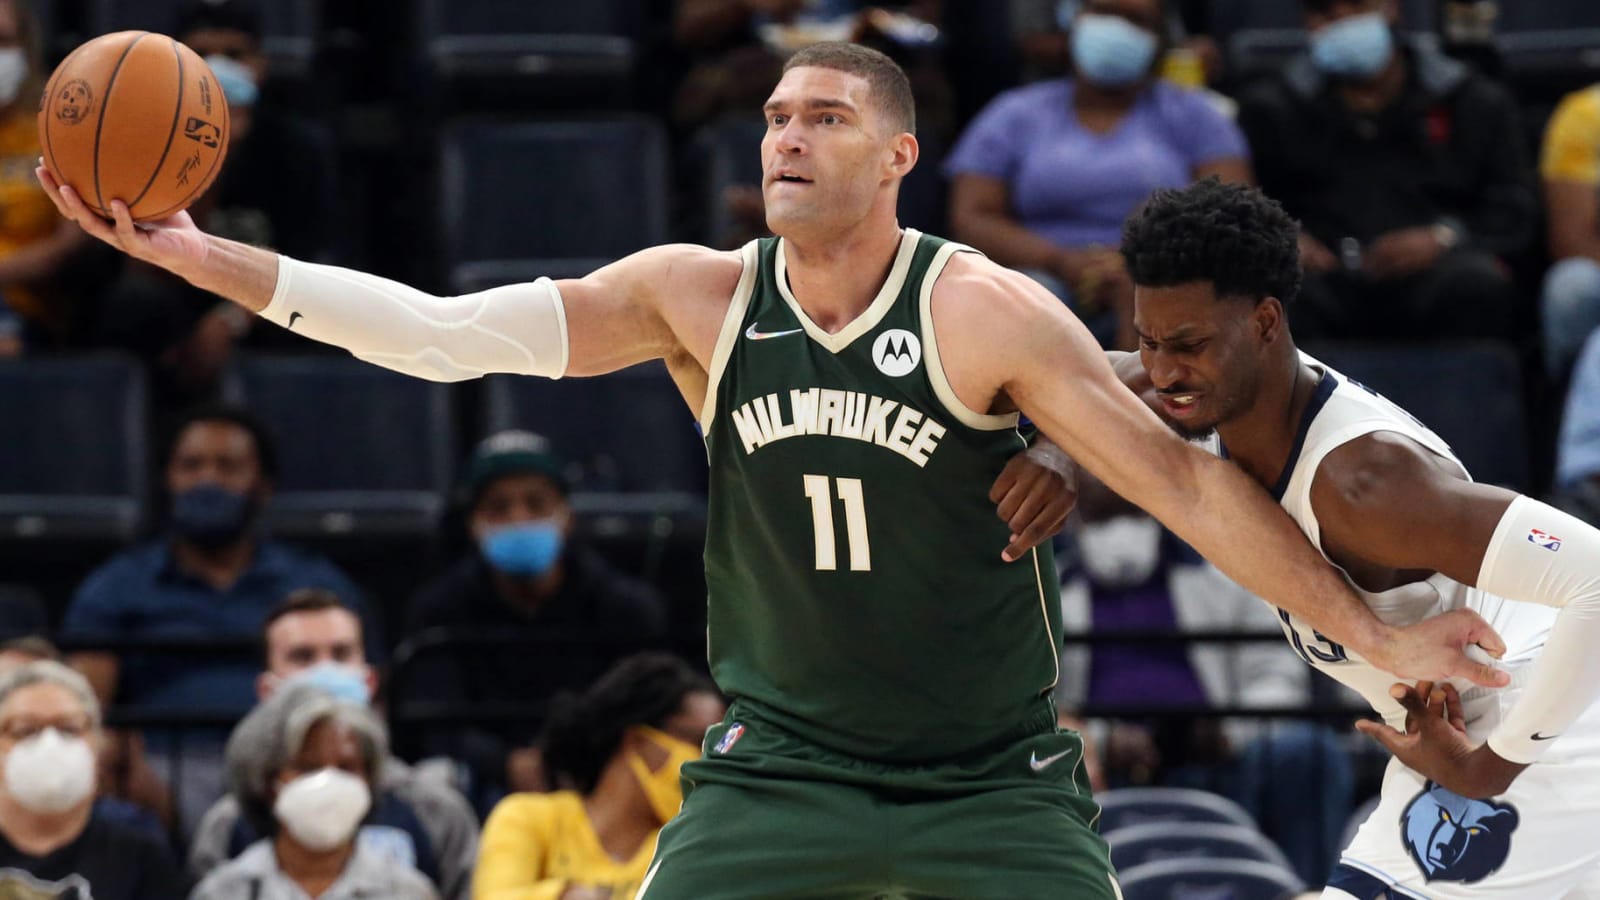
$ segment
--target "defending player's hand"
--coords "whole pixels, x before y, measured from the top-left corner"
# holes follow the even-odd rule
[[[36,176],[61,215],[77,223],[85,232],[136,258],[173,271],[204,261],[207,248],[204,236],[185,210],[167,218],[135,226],[124,202],[112,199],[113,222],[108,222],[89,209],[69,186],[58,184],[47,168],[41,165],[35,168]]]
[[[1009,525],[1011,539],[1001,554],[1008,563],[1021,558],[1026,552],[1060,531],[1078,498],[1076,466],[1061,449],[1041,436],[1032,446],[1010,459],[991,488],[988,499],[997,504],[997,516]]]
[[[1485,799],[1503,794],[1526,765],[1509,762],[1496,754],[1486,745],[1475,745],[1466,735],[1459,696],[1451,686],[1420,682],[1415,687],[1395,683],[1390,694],[1407,710],[1405,733],[1400,732],[1380,721],[1360,720],[1356,728],[1377,740],[1406,765],[1450,791],[1471,799]]]
[[[1481,657],[1485,654],[1497,659],[1505,654],[1505,643],[1488,623],[1475,612],[1467,609],[1456,609],[1424,620],[1412,626],[1395,629],[1389,644],[1366,656],[1369,662],[1401,678],[1441,681],[1451,678],[1464,678],[1478,685],[1500,687],[1509,683],[1509,675]]]

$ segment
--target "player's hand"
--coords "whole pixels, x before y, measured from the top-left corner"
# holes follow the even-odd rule
[[[1487,799],[1504,793],[1527,766],[1502,759],[1485,744],[1476,746],[1467,738],[1461,716],[1459,697],[1448,685],[1436,686],[1423,682],[1414,688],[1400,683],[1391,687],[1391,694],[1407,711],[1404,734],[1379,721],[1361,720],[1356,728],[1377,740],[1404,764],[1450,791],[1471,799]]]
[[[36,176],[61,215],[75,222],[88,234],[136,258],[180,274],[186,269],[204,262],[207,251],[205,237],[185,210],[165,219],[134,225],[125,202],[114,199],[110,203],[113,219],[109,222],[91,210],[69,185],[59,185],[44,165],[35,168]]]
[[[1368,660],[1382,669],[1402,678],[1441,681],[1451,678],[1464,678],[1478,685],[1500,687],[1509,683],[1510,676],[1487,661],[1472,658],[1468,651],[1475,648],[1493,658],[1500,658],[1506,651],[1505,644],[1491,626],[1474,611],[1457,609],[1424,620],[1414,625],[1394,630],[1387,644],[1373,653],[1364,653]]]
[[[1034,444],[1009,460],[989,492],[989,499],[997,505],[997,516],[1008,524],[1011,532],[1010,540],[1001,554],[1006,563],[1020,559],[1027,551],[1060,532],[1077,500],[1077,465],[1058,447],[1041,436]]]

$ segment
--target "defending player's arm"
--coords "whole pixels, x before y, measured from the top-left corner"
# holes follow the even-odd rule
[[[1465,657],[1464,645],[1481,641],[1494,652],[1504,650],[1493,633],[1477,616],[1436,617],[1410,629],[1393,629],[1378,621],[1342,579],[1306,541],[1287,515],[1256,485],[1234,467],[1182,441],[1120,383],[1086,329],[1053,298],[1028,279],[986,263],[967,266],[953,277],[948,270],[935,292],[935,320],[947,374],[959,368],[963,383],[996,385],[1054,441],[1113,490],[1149,511],[1244,587],[1313,624],[1319,631],[1372,659],[1404,669],[1412,677],[1462,675],[1484,684],[1503,684],[1504,675]]]
[[[1496,487],[1468,482],[1445,468],[1427,451],[1403,436],[1379,432],[1353,441],[1328,454],[1313,484],[1312,498],[1326,545],[1337,560],[1345,556],[1392,569],[1436,571],[1497,596],[1561,608],[1546,644],[1527,676],[1520,698],[1481,747],[1472,747],[1462,736],[1432,728],[1407,736],[1374,722],[1362,726],[1410,765],[1456,792],[1483,798],[1503,792],[1526,765],[1537,760],[1600,694],[1600,543],[1600,531],[1536,500]]]
[[[135,227],[121,201],[113,201],[114,222],[109,223],[89,211],[69,188],[59,187],[43,167],[35,171],[59,210],[91,235],[308,337],[347,349],[360,358],[402,372],[437,381],[453,381],[499,372],[559,377],[565,374],[597,374],[677,352],[682,345],[657,303],[677,290],[691,292],[696,278],[704,293],[720,277],[728,281],[724,297],[731,294],[739,263],[728,255],[690,246],[657,247],[637,253],[581,279],[559,282],[543,279],[457,297],[439,297],[384,278],[344,268],[307,263],[200,231],[185,212],[153,225]]]

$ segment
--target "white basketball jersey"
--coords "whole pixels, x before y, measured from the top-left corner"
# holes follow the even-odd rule
[[[1373,391],[1303,353],[1302,360],[1324,375],[1305,411],[1289,463],[1274,491],[1284,509],[1292,516],[1313,545],[1323,552],[1318,522],[1311,503],[1311,485],[1324,458],[1338,446],[1373,432],[1393,432],[1409,438],[1468,474],[1445,441],[1404,410]],[[1478,612],[1507,643],[1507,653],[1498,665],[1513,672],[1513,685],[1506,689],[1479,688],[1462,681],[1455,686],[1461,691],[1469,736],[1481,742],[1498,721],[1501,704],[1509,698],[1495,695],[1520,687],[1518,675],[1542,647],[1558,611],[1549,607],[1512,602],[1436,573],[1425,580],[1374,593],[1351,584],[1380,620],[1392,625],[1409,625],[1442,612],[1464,607]],[[1388,693],[1398,678],[1373,666],[1357,654],[1327,639],[1298,618],[1279,610],[1286,636],[1303,660],[1361,694],[1392,727],[1404,730],[1404,710]]]

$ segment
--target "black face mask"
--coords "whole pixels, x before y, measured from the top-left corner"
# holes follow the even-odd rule
[[[233,492],[219,485],[206,483],[175,494],[171,505],[171,523],[179,537],[204,548],[218,548],[234,542],[245,533],[255,516],[255,503],[250,495]]]

